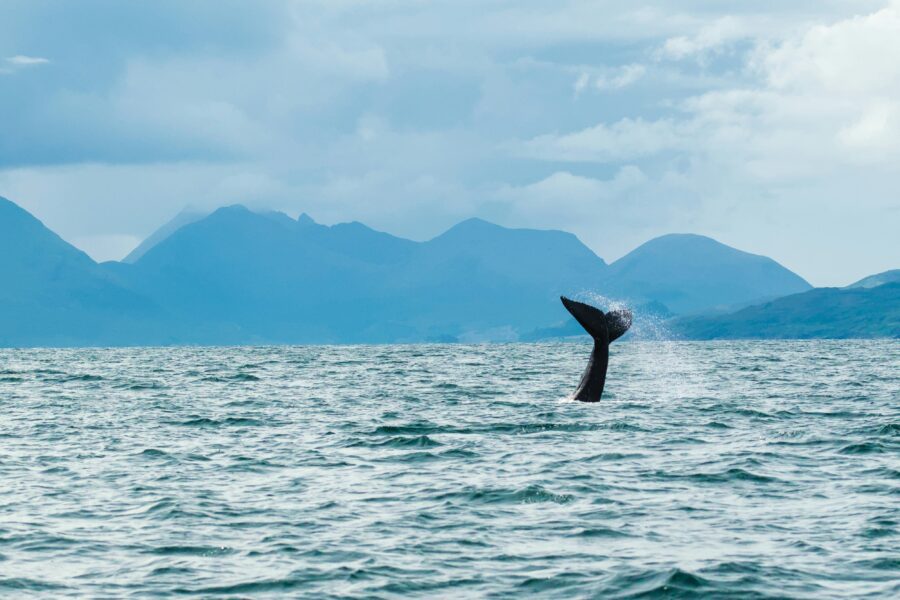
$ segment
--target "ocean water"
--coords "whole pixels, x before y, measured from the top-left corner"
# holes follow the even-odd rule
[[[469,598],[572,597],[897,598],[900,593],[900,349],[897,341],[614,343],[605,400],[595,406],[568,401],[591,349],[585,344],[449,345],[0,351],[0,596],[128,598],[185,596],[338,598],[463,597]]]

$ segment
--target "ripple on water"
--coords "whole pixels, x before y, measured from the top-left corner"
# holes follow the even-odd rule
[[[45,350],[0,350],[0,596],[19,597],[408,597],[795,598],[898,597],[899,585],[900,489],[900,342],[796,342],[624,343],[614,348],[605,402],[590,406],[568,400],[590,348],[582,343],[403,346]]]
[[[842,448],[839,452],[842,454],[864,454],[881,453],[885,452],[885,447],[883,444],[876,442],[863,442],[861,443],[850,444]]]
[[[566,504],[574,501],[574,496],[567,494],[558,494],[550,492],[540,486],[529,486],[523,489],[495,488],[469,488],[454,492],[436,495],[433,500],[448,503],[503,504],[524,504],[550,502],[560,504]]]
[[[419,435],[417,436],[395,436],[374,442],[365,440],[355,440],[348,443],[348,447],[390,448],[397,448],[401,449],[408,448],[434,448],[443,445],[439,442],[426,435]]]

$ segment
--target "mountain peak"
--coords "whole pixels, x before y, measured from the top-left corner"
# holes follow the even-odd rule
[[[613,292],[637,299],[658,301],[677,313],[687,313],[712,307],[734,305],[766,298],[802,292],[812,288],[808,282],[770,258],[741,251],[707,236],[681,233],[664,235],[648,241],[612,264],[612,277],[610,281]]]
[[[207,213],[185,208],[172,219],[154,232],[136,247],[129,255],[124,258],[122,262],[132,264],[136,262],[151,249],[163,241],[183,227],[199,221],[207,216]]]
[[[648,241],[614,263],[619,265],[620,270],[644,260],[653,259],[672,264],[684,263],[690,261],[699,261],[702,265],[709,262],[726,263],[736,260],[763,261],[778,265],[775,261],[767,257],[740,250],[707,236],[691,233],[673,233],[659,236]]]
[[[4,197],[0,196],[0,213],[6,218],[10,218],[15,217],[20,219],[24,218],[37,220],[34,216],[14,202]]]
[[[481,227],[502,228],[504,227],[488,221],[478,217],[472,217],[462,221],[458,223],[455,227],[466,228],[483,228]]]
[[[737,250],[708,237],[694,234],[670,234],[653,239],[609,267],[570,232],[503,227],[478,218],[464,220],[428,243],[404,240],[355,222],[324,226],[304,213],[294,220],[283,213],[254,211],[242,205],[224,207],[189,224],[174,223],[172,231],[133,265],[97,264],[42,225],[40,221],[4,197],[0,202],[0,344],[329,342],[408,341],[431,339],[506,339],[555,325],[561,317],[558,295],[595,292],[639,307],[655,305],[652,313],[713,314],[720,309],[786,296],[734,317],[748,326],[737,328],[717,319],[713,333],[730,332],[734,335],[870,335],[899,335],[896,306],[900,283],[877,284],[888,277],[900,278],[900,270],[879,274],[858,282],[859,289],[806,291],[808,283],[771,259]],[[804,314],[808,327],[790,329]],[[832,329],[819,328],[826,319]]]
[[[285,213],[278,211],[267,211],[265,212],[256,213],[262,215],[273,221],[290,228],[296,226],[297,222]]]
[[[32,259],[37,260],[46,258],[52,255],[77,255],[79,260],[83,259],[93,263],[84,253],[69,244],[49,229],[37,218],[29,212],[14,202],[0,196],[0,254],[13,255],[24,255],[30,252],[34,253]]]
[[[15,289],[30,282],[34,283],[36,274],[51,274],[49,286],[66,277],[58,274],[68,268],[76,270],[88,277],[93,276],[94,261],[46,227],[40,220],[15,203],[5,198],[0,198],[0,278],[7,289]]]
[[[232,205],[224,206],[217,209],[211,215],[238,215],[255,214],[243,204],[234,204]]]
[[[297,219],[297,223],[302,226],[310,226],[319,224],[306,212],[302,212]]]
[[[669,233],[650,239],[635,250],[647,249],[670,248],[674,247],[683,248],[723,248],[738,252],[742,252],[711,237],[699,234],[691,233]]]
[[[900,269],[894,269],[868,276],[846,287],[849,288],[871,288],[890,283],[900,281]]]
[[[498,225],[477,217],[473,217],[464,220],[451,227],[435,239],[450,237],[479,235],[508,230],[507,228]]]

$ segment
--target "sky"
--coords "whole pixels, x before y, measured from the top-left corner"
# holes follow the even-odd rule
[[[674,231],[704,234],[746,251],[770,256],[818,285],[840,285],[900,265],[900,0],[715,0],[556,0],[288,0],[236,1],[2,0],[0,12],[0,194],[20,204],[69,241],[99,260],[119,259],[182,209],[207,210],[230,204],[308,214],[324,224],[353,220],[411,239],[427,239],[473,215],[507,226],[569,230],[609,262],[653,237]]]

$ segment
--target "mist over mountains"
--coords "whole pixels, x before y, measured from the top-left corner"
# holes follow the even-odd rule
[[[635,308],[638,319],[680,317],[678,331],[684,337],[718,337],[709,330],[739,332],[741,328],[711,325],[702,319],[720,318],[730,309],[812,291],[808,282],[769,258],[748,254],[698,235],[667,235],[650,241],[610,265],[568,232],[505,228],[476,218],[463,221],[430,241],[416,242],[383,233],[356,222],[325,227],[304,214],[295,220],[281,213],[257,213],[240,206],[225,207],[207,215],[184,213],[150,237],[124,261],[97,264],[9,200],[0,199],[0,346],[421,342],[426,341],[515,341],[581,333],[558,302],[561,293],[598,303],[623,302]],[[879,286],[857,289],[863,296]]]

